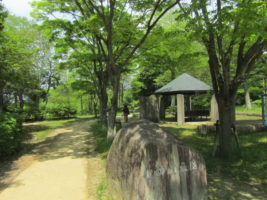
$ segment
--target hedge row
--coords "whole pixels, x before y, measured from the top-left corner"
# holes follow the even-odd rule
[[[19,150],[23,138],[22,125],[22,121],[21,117],[17,114],[5,113],[0,113],[0,159],[1,159],[5,158],[13,154],[17,151]]]

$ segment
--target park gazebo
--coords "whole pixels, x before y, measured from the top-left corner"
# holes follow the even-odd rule
[[[187,95],[189,96],[194,95],[203,94],[213,89],[210,86],[203,82],[186,73],[184,73],[161,88],[155,91],[156,96],[157,95],[176,95],[177,101],[177,120],[178,124],[183,124],[185,121],[185,100],[184,96]],[[214,96],[212,97],[211,106],[211,115],[212,121],[215,121],[214,117],[217,118],[217,114],[215,114],[219,111],[215,108],[217,108],[217,104]],[[189,101],[191,101],[191,98],[189,98]]]

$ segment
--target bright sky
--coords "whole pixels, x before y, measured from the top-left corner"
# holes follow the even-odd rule
[[[30,13],[32,9],[29,3],[34,0],[2,0],[3,3],[5,7],[9,10],[10,14],[13,14],[19,16],[23,16],[29,18],[30,18]]]

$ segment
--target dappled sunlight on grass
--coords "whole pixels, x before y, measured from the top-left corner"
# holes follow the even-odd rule
[[[244,106],[237,106],[236,108],[236,112],[240,112],[251,113],[256,113],[261,114],[262,108],[262,107],[258,105],[254,105],[253,104],[252,109],[248,109]]]
[[[206,162],[209,185],[209,199],[267,199],[267,132],[259,132],[251,134],[239,136],[241,146],[240,149],[240,156],[235,156],[229,160],[222,160],[212,156],[214,141],[214,135],[208,135],[205,136],[198,134],[197,126],[187,125],[180,126],[173,124],[160,124],[164,129],[175,136],[196,149],[202,154]]]

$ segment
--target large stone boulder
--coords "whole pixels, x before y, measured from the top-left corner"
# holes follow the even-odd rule
[[[107,161],[107,172],[108,188],[114,199],[119,200],[200,200],[207,199],[207,186],[205,162],[200,154],[195,150],[173,136],[163,131],[158,125],[146,120],[132,123],[122,128],[116,136],[110,150]]]

